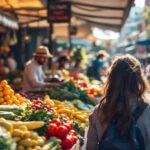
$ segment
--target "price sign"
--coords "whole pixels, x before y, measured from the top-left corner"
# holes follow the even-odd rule
[[[64,2],[52,1],[48,1],[48,22],[51,23],[59,23],[70,22],[71,14],[71,6],[70,2]]]

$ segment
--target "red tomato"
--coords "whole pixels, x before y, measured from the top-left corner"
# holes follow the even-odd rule
[[[71,130],[73,129],[73,124],[71,123],[70,122]]]
[[[61,121],[58,119],[56,118],[52,120],[51,123],[53,123],[57,125],[58,126],[62,125],[61,124]]]
[[[72,130],[72,125],[68,123],[64,123],[63,125],[67,127],[68,131]]]
[[[67,136],[69,137],[64,138],[61,145],[62,145],[63,149],[68,150],[66,149],[71,149],[73,145],[73,141],[71,137]]]
[[[65,125],[60,125],[58,128],[57,136],[62,139],[66,137],[69,132],[67,128],[68,127],[63,126]]]
[[[68,133],[71,135],[76,136],[77,135],[76,131],[72,130]]]
[[[48,126],[48,132],[49,136],[56,136],[58,131],[58,128],[56,124],[52,123]]]
[[[76,143],[78,139],[77,136],[72,136],[73,143],[75,144]]]

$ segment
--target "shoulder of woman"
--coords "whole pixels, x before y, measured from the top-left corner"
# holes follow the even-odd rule
[[[99,105],[97,105],[90,116],[90,118],[95,119],[98,115],[100,110],[99,109]]]
[[[148,119],[149,121],[150,115],[150,100],[149,102],[147,101],[146,100],[147,106],[144,111],[141,115],[139,120],[141,120],[141,118],[144,122]]]

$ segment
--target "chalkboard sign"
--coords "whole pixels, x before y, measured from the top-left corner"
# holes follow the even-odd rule
[[[59,23],[70,22],[71,14],[71,6],[70,2],[66,2],[52,1],[48,1],[48,22],[51,23]]]

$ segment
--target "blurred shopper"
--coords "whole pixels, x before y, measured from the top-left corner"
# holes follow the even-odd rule
[[[68,66],[69,58],[65,55],[61,55],[63,56],[59,56],[59,57],[53,64],[52,69],[55,70],[60,70],[67,69],[67,64]]]
[[[106,86],[104,95],[99,105],[95,109],[90,118],[89,128],[87,138],[87,144],[86,146],[87,150],[99,150],[97,149],[106,150],[137,150],[150,150],[150,106],[149,102],[150,98],[150,95],[146,95],[146,91],[148,90],[147,82],[142,71],[140,62],[137,59],[130,55],[124,55],[126,56],[121,56],[115,59],[111,67]]]
[[[7,77],[8,72],[9,74],[9,69],[6,65],[5,67],[4,59],[2,58],[0,58],[0,80],[8,78]]]
[[[149,81],[150,84],[150,64],[148,64],[146,68],[146,74],[147,78]]]
[[[71,74],[82,73],[84,74],[85,72],[81,65],[82,59],[83,58],[77,58],[74,65],[70,70]]]
[[[57,70],[60,70],[67,69],[68,61],[69,63],[69,58],[68,57],[64,55],[65,56],[61,56],[59,57],[57,62],[58,62]]]
[[[38,88],[43,88],[51,86],[55,86],[60,85],[57,83],[52,83],[46,82],[47,77],[45,75],[42,67],[43,67],[44,64],[47,63],[49,58],[52,58],[52,56],[49,51],[47,47],[43,46],[39,46],[36,51],[33,55],[33,58],[26,63],[23,75],[23,90],[27,91],[31,91]]]
[[[106,76],[107,75],[106,66],[106,58],[110,57],[109,56],[104,50],[100,50],[96,55],[96,58],[92,61],[91,66],[88,67],[87,71],[87,75],[90,77],[94,78],[98,80],[102,80],[102,76]]]
[[[8,66],[11,72],[12,71],[16,71],[17,67],[17,64],[13,54],[11,52],[6,56],[8,56],[7,61]]]

